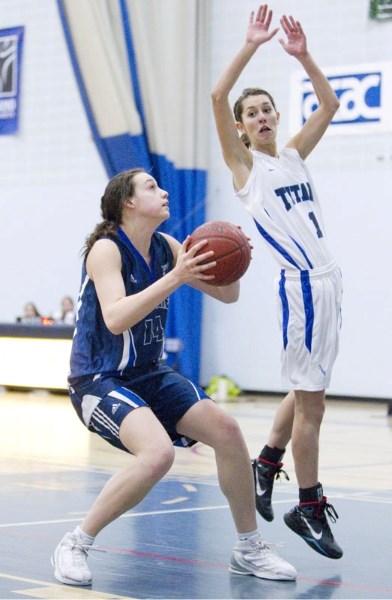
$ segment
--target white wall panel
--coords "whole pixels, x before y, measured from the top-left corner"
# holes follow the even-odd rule
[[[13,321],[22,311],[25,301],[35,301],[43,313],[50,313],[58,308],[62,295],[78,296],[80,261],[79,251],[87,234],[99,219],[99,202],[107,178],[92,139],[69,59],[55,0],[1,0],[0,28],[25,25],[25,36],[22,67],[20,132],[14,136],[0,136],[0,208],[2,233],[0,237],[0,278],[3,292],[0,301],[0,321]]]

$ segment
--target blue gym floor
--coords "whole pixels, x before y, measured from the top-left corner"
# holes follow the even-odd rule
[[[268,524],[258,517],[264,539],[273,544],[273,548],[297,568],[297,582],[277,582],[230,574],[227,566],[236,537],[226,500],[218,487],[211,450],[199,445],[193,450],[178,450],[178,465],[138,507],[107,527],[96,539],[97,552],[90,552],[89,563],[94,577],[92,587],[82,588],[61,585],[54,578],[50,558],[53,549],[66,531],[71,530],[80,522],[105,482],[126,460],[126,456],[85,431],[70,408],[67,398],[0,394],[1,432],[3,436],[1,467],[0,524],[0,598],[132,598],[197,599],[278,598],[392,598],[391,560],[392,495],[391,466],[391,423],[384,406],[370,403],[332,403],[324,422],[324,478],[328,483],[328,498],[339,514],[338,522],[332,526],[336,538],[344,550],[344,557],[337,561],[324,558],[313,551],[283,523],[283,513],[297,502],[295,478],[289,456],[285,465],[291,477],[290,482],[276,482],[274,498],[275,520]],[[260,446],[260,431],[265,432],[276,406],[274,399],[241,402],[227,407],[242,424],[245,436],[248,430],[250,449]]]

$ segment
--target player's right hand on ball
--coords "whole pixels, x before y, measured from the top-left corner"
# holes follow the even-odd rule
[[[175,269],[178,275],[184,283],[191,283],[200,280],[207,282],[214,279],[214,275],[206,275],[205,272],[216,265],[216,261],[214,259],[213,261],[214,253],[211,249],[211,251],[202,252],[202,248],[208,243],[207,240],[203,240],[192,246],[189,250],[187,249],[190,235],[188,236],[181,245],[178,252]]]

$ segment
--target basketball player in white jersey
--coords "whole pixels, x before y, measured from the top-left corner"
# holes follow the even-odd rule
[[[299,22],[292,17],[283,16],[280,21],[285,37],[279,41],[283,49],[300,63],[311,81],[320,104],[296,135],[279,151],[276,138],[280,115],[270,94],[259,88],[247,88],[235,104],[233,118],[228,97],[242,71],[259,48],[275,36],[279,28],[271,29],[272,12],[266,3],[250,14],[245,43],[216,83],[212,93],[213,110],[224,159],[232,174],[236,194],[254,220],[258,230],[280,266],[281,272],[276,282],[276,292],[282,337],[282,376],[289,392],[278,409],[267,444],[253,463],[256,487],[256,506],[261,515],[269,521],[273,519],[271,500],[274,478],[283,473],[281,460],[290,439],[299,489],[299,504],[283,516],[286,524],[317,552],[330,558],[338,559],[344,554],[332,535],[326,516],[335,522],[338,515],[325,496],[318,478],[319,432],[325,408],[325,393],[337,353],[341,316],[342,281],[340,271],[327,244],[321,209],[314,185],[304,161],[321,139],[339,106],[338,100],[327,80],[308,52],[306,38]]]

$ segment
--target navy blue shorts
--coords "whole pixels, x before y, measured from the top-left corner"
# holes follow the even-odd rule
[[[72,403],[80,419],[89,429],[102,437],[115,447],[128,451],[121,442],[119,438],[119,429],[124,418],[134,409],[143,406],[149,407],[165,429],[175,445],[186,446],[192,446],[196,441],[179,435],[176,430],[176,424],[189,409],[197,402],[208,397],[204,390],[193,383],[172,368],[160,363],[154,363],[146,367],[130,369],[121,374],[89,376],[70,380],[69,392]]]

